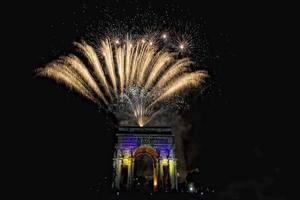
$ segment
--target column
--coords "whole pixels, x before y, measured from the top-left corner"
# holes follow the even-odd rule
[[[127,189],[130,190],[131,190],[132,186],[133,176],[133,168],[132,170],[133,165],[132,162],[133,164],[133,159],[131,158],[127,158],[127,160],[128,160],[126,164],[127,164],[128,168],[128,174],[127,185]]]
[[[171,190],[176,189],[177,189],[177,172],[176,159],[169,159],[169,171],[171,186]]]
[[[131,171],[130,182],[131,180],[130,185],[130,190],[132,190],[134,183],[134,158],[132,158],[131,161]]]
[[[159,159],[159,185],[160,189],[163,189],[164,185],[163,174],[163,166],[162,159]]]
[[[115,169],[115,176],[114,185],[115,189],[120,189],[120,185],[121,173],[122,159],[120,158],[116,158],[114,159],[115,167],[114,165]]]
[[[116,183],[116,159],[114,156],[113,161],[113,180],[112,187],[114,190]]]
[[[158,160],[156,159],[152,161],[154,162],[153,165],[153,188],[154,192],[157,192],[158,184]]]
[[[174,180],[175,188],[174,189],[178,190],[178,184],[177,169],[177,159],[174,159]]]

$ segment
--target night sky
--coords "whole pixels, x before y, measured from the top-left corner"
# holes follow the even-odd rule
[[[233,190],[239,193],[239,199],[260,199],[254,191],[261,185],[268,183],[265,188],[256,190],[261,194],[276,199],[286,199],[288,190],[286,186],[287,158],[287,144],[283,134],[288,130],[281,125],[282,111],[280,97],[284,88],[278,79],[280,75],[279,47],[280,43],[277,39],[284,22],[274,15],[275,9],[269,6],[259,5],[226,5],[220,4],[210,5],[190,0],[178,1],[160,1],[151,3],[153,10],[161,11],[174,5],[185,10],[198,21],[204,23],[203,30],[207,35],[209,46],[208,70],[211,77],[208,81],[206,90],[202,96],[191,99],[191,109],[184,115],[192,125],[191,140],[186,141],[186,146],[195,146],[197,153],[189,169],[199,168],[201,183],[231,196]],[[11,35],[16,43],[10,53],[10,66],[14,74],[7,97],[16,114],[9,117],[14,123],[9,134],[13,135],[14,151],[19,158],[14,168],[15,173],[20,175],[12,179],[17,191],[25,185],[32,198],[49,199],[98,199],[98,195],[92,188],[105,178],[111,176],[113,144],[113,117],[99,111],[94,104],[51,80],[34,76],[34,70],[62,54],[67,53],[73,49],[72,42],[81,39],[86,33],[86,26],[91,19],[101,19],[97,11],[101,10],[101,6],[112,7],[116,10],[120,9],[120,16],[128,12],[135,13],[135,4],[144,9],[142,1],[121,3],[117,1],[99,1],[95,3],[65,3],[52,1],[35,3],[31,5],[22,3],[12,10],[20,16],[9,23]],[[244,188],[237,190],[232,188],[236,186]]]

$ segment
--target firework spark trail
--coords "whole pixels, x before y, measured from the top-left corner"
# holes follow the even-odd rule
[[[89,85],[82,77],[82,75],[77,72],[74,68],[75,67],[70,67],[66,62],[65,60],[58,59],[56,63],[53,65],[55,65],[54,67],[58,73],[62,73],[69,77],[69,79],[74,81],[80,88],[84,89],[83,92],[87,95],[89,99],[91,99],[96,103],[99,105],[101,101],[96,98],[92,89]],[[103,102],[106,103],[106,101]]]
[[[179,60],[163,74],[154,87],[155,88],[163,88],[167,82],[168,82],[172,79],[177,77],[177,75],[186,71],[188,66],[192,64],[192,61],[187,58],[184,58]]]
[[[126,48],[126,56],[125,60],[126,58],[125,67],[125,79],[126,79],[125,83],[125,87],[126,87],[129,85],[130,73],[131,56],[132,54],[132,44],[129,42],[128,37],[127,35]]]
[[[133,83],[137,68],[138,64],[139,57],[138,57],[140,49],[140,43],[136,43],[138,44],[134,47],[133,52],[134,52],[132,56],[131,57],[131,65],[129,67],[129,72],[130,76],[129,79],[129,85],[132,85]]]
[[[137,77],[138,79],[138,84],[141,85],[142,85],[144,80],[145,74],[145,73],[147,70],[151,61],[153,58],[155,52],[153,48],[150,47],[152,46],[147,45],[143,45],[145,46],[145,50],[144,50],[143,54],[140,55],[141,59],[140,66],[141,66],[139,71],[138,73],[139,77]]]
[[[97,95],[95,98],[94,94],[98,95],[106,105],[108,103],[103,95],[103,94],[99,89],[93,78],[86,73],[90,73],[88,71],[83,64],[79,59],[76,59],[74,55],[70,55],[68,56],[63,56],[48,65],[48,67],[49,67],[53,66],[58,72],[63,73],[71,79],[75,81],[80,84],[80,86],[84,88],[88,91],[89,91],[89,99],[93,98],[94,100],[97,99]],[[100,104],[100,100],[97,100],[97,104]]]
[[[70,54],[72,55],[66,56],[61,58],[62,61],[66,63],[67,66],[74,69],[81,77],[85,84],[86,83],[105,103],[106,105],[107,103],[107,102],[103,94],[100,90],[94,78],[93,78],[88,70],[82,62],[77,56]]]
[[[115,94],[117,94],[117,86],[115,72],[114,61],[113,56],[113,52],[111,42],[110,44],[109,39],[105,39],[107,40],[102,41],[102,48],[101,48],[104,55],[105,63],[107,67],[109,76],[111,80],[111,81]]]
[[[199,85],[204,79],[207,75],[207,73],[203,71],[198,71],[196,72],[186,73],[180,76],[179,78],[172,82],[164,89],[162,90],[164,91],[161,96],[154,101],[154,102],[149,105],[150,108],[161,101],[175,94],[180,92],[180,91],[190,87],[193,87]]]
[[[173,96],[192,87],[200,86],[208,75],[206,71],[198,71],[192,72],[187,68],[193,63],[188,57],[184,58],[177,58],[175,52],[169,52],[156,46],[151,42],[144,39],[135,41],[130,39],[128,35],[126,40],[123,44],[119,40],[114,41],[108,38],[100,42],[100,52],[103,56],[98,56],[93,47],[83,41],[79,43],[74,43],[80,53],[85,56],[91,67],[94,73],[90,72],[88,66],[76,56],[72,54],[60,58],[50,63],[44,68],[38,69],[38,75],[47,77],[55,80],[60,83],[64,83],[69,88],[98,104],[104,103],[107,107],[116,106],[115,114],[120,113],[124,115],[132,115],[140,126],[144,126],[156,116],[166,110],[166,108],[159,107],[160,103],[166,101]],[[121,107],[126,109],[121,111]]]
[[[145,85],[145,89],[149,89],[155,81],[159,76],[161,71],[166,67],[167,67],[168,62],[169,62],[173,59],[171,54],[167,52],[163,52],[158,58],[158,59],[151,70],[151,74],[150,72],[149,77],[147,80]]]
[[[67,70],[63,69],[61,65],[52,64],[50,65],[37,71],[38,73],[38,75],[47,77],[51,78],[60,83],[61,83],[65,84],[68,88],[77,92],[83,96],[98,104],[100,102],[96,99],[95,99],[88,89],[77,79],[68,72]]]
[[[123,93],[124,85],[124,56],[125,58],[124,53],[124,49],[122,48],[118,48],[116,51],[116,59],[117,63],[118,71],[120,86],[120,93]]]
[[[109,87],[104,73],[98,57],[96,53],[92,47],[85,42],[83,40],[81,43],[75,42],[74,43],[74,44],[85,57],[87,58],[95,73],[97,78],[100,82],[100,83],[104,88],[107,95],[112,99]]]
[[[145,121],[144,122],[143,124],[147,124],[148,123],[154,118],[158,115],[164,112],[166,109],[162,108],[158,109],[160,110],[155,111],[152,113],[151,114],[149,118]]]

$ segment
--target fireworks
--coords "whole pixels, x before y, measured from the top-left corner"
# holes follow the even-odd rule
[[[37,71],[38,75],[50,78],[61,83],[97,104],[105,107],[117,115],[129,117],[134,117],[139,126],[144,126],[154,117],[168,108],[160,105],[175,95],[187,91],[188,88],[200,86],[208,75],[206,71],[201,70],[195,71],[190,70],[189,66],[193,63],[189,57],[179,57],[177,52],[163,48],[155,43],[153,39],[147,39],[147,37],[142,37],[134,40],[127,36],[125,40],[108,38],[103,39],[95,48],[83,41],[73,43],[79,51],[85,58],[84,61],[74,54],[63,56],[53,61]],[[178,47],[178,51],[184,51],[189,46],[186,42],[181,42]],[[163,41],[167,40],[169,36],[165,32],[160,36]]]

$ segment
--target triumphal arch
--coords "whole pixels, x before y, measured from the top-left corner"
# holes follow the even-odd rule
[[[113,188],[117,190],[127,190],[132,191],[144,186],[153,191],[166,191],[177,190],[177,166],[175,154],[175,149],[174,136],[171,131],[171,128],[167,127],[146,127],[124,126],[120,126],[116,135],[116,139],[113,163]]]

